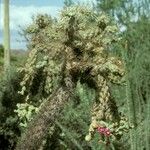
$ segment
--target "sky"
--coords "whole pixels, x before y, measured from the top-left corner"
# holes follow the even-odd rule
[[[30,24],[32,21],[32,16],[36,14],[42,13],[44,14],[46,13],[52,16],[53,17],[58,17],[59,15],[60,10],[62,9],[64,4],[64,0],[10,0],[10,26],[11,44],[11,49],[26,49],[26,44],[24,38],[19,35],[20,30],[21,31],[20,27],[23,28]],[[4,43],[3,42],[3,20],[3,0],[0,0],[0,44]],[[85,3],[93,1],[96,1],[94,0],[72,0],[76,3],[78,2],[83,3]]]

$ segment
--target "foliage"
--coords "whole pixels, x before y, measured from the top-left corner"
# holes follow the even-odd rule
[[[4,49],[3,45],[0,44],[0,68],[3,64],[3,59],[4,53]],[[1,67],[0,69],[1,71]]]
[[[129,89],[127,89],[130,97],[129,105],[128,105],[130,112],[129,110],[129,115],[131,119],[137,127],[133,133],[134,139],[133,137],[132,149],[139,147],[139,149],[141,149],[145,147],[144,141],[149,141],[149,137],[145,136],[147,137],[144,139],[139,135],[147,134],[147,132],[143,133],[142,130],[145,130],[142,124],[148,123],[145,119],[145,115],[146,117],[148,113],[149,115],[149,111],[145,111],[148,103],[149,103],[149,98],[145,95],[149,95],[149,92],[144,90],[146,90],[145,86],[145,84],[148,90],[149,88],[149,83],[148,85],[149,79],[149,57],[146,56],[149,56],[149,41],[148,43],[149,35],[149,20],[146,16],[141,16],[137,22],[130,23],[130,24],[127,31],[125,35],[125,37],[127,41],[126,49],[128,53],[125,56],[127,66],[129,71],[129,75],[128,79],[129,81],[128,85]],[[139,143],[135,141],[137,141],[137,140],[142,142]],[[150,128],[145,129],[148,131],[149,129]],[[142,42],[143,44],[140,43]]]
[[[21,81],[21,75],[18,75],[16,72],[12,71],[11,72],[10,76],[4,77],[0,79],[0,117],[1,115],[0,124],[0,134],[1,140],[0,144],[0,148],[9,149],[13,149],[14,145],[15,146],[17,139],[20,134],[20,130],[18,124],[18,118],[16,114],[14,112],[15,107],[16,109],[16,104],[23,101],[24,98],[15,91],[18,91],[20,87],[19,84]]]
[[[4,53],[4,49],[3,45],[0,44],[0,57],[2,57]]]
[[[75,3],[71,0],[65,0],[64,3],[65,6],[68,7],[74,4]]]
[[[147,135],[148,131],[149,133],[149,128],[145,129],[144,124],[150,124],[145,118],[150,111],[146,108],[149,103],[149,98],[145,95],[149,95],[148,89],[149,89],[149,61],[149,26],[149,3],[145,0],[141,0],[136,3],[132,3],[132,1],[124,1],[124,4],[118,10],[117,5],[114,9],[115,15],[111,17],[117,16],[118,22],[124,25],[124,31],[122,34],[122,41],[118,45],[118,51],[115,51],[116,54],[122,56],[126,63],[126,70],[128,71],[127,84],[124,90],[127,98],[123,100],[122,104],[124,103],[121,109],[123,110],[125,107],[131,123],[132,121],[136,127],[130,132],[130,136],[129,140],[126,140],[126,145],[128,145],[130,150],[140,149],[138,150],[145,149],[149,149],[150,141]],[[123,94],[120,90],[119,96]],[[107,11],[111,11],[109,7]],[[101,9],[103,9],[100,5]],[[145,141],[147,141],[145,145]]]

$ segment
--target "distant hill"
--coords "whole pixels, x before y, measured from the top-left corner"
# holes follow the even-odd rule
[[[11,66],[14,68],[23,67],[25,62],[26,62],[26,57],[27,59],[28,53],[30,51],[19,49],[12,49],[11,52]],[[0,56],[0,75],[3,70],[3,56]]]
[[[28,50],[18,49],[11,49],[11,54],[17,55],[21,54],[19,55],[27,55],[28,54]]]

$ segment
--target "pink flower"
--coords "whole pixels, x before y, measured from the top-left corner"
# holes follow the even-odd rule
[[[106,136],[110,136],[111,132],[110,131],[106,131],[105,134]]]
[[[111,132],[110,129],[103,127],[98,127],[97,129],[99,133],[105,135],[106,136],[110,136]]]
[[[99,133],[103,133],[104,135],[105,129],[104,127],[98,127],[97,129]]]

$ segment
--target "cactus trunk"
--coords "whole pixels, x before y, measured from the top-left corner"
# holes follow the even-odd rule
[[[10,37],[9,22],[9,0],[4,0],[4,69],[5,71],[9,70],[10,62]]]

